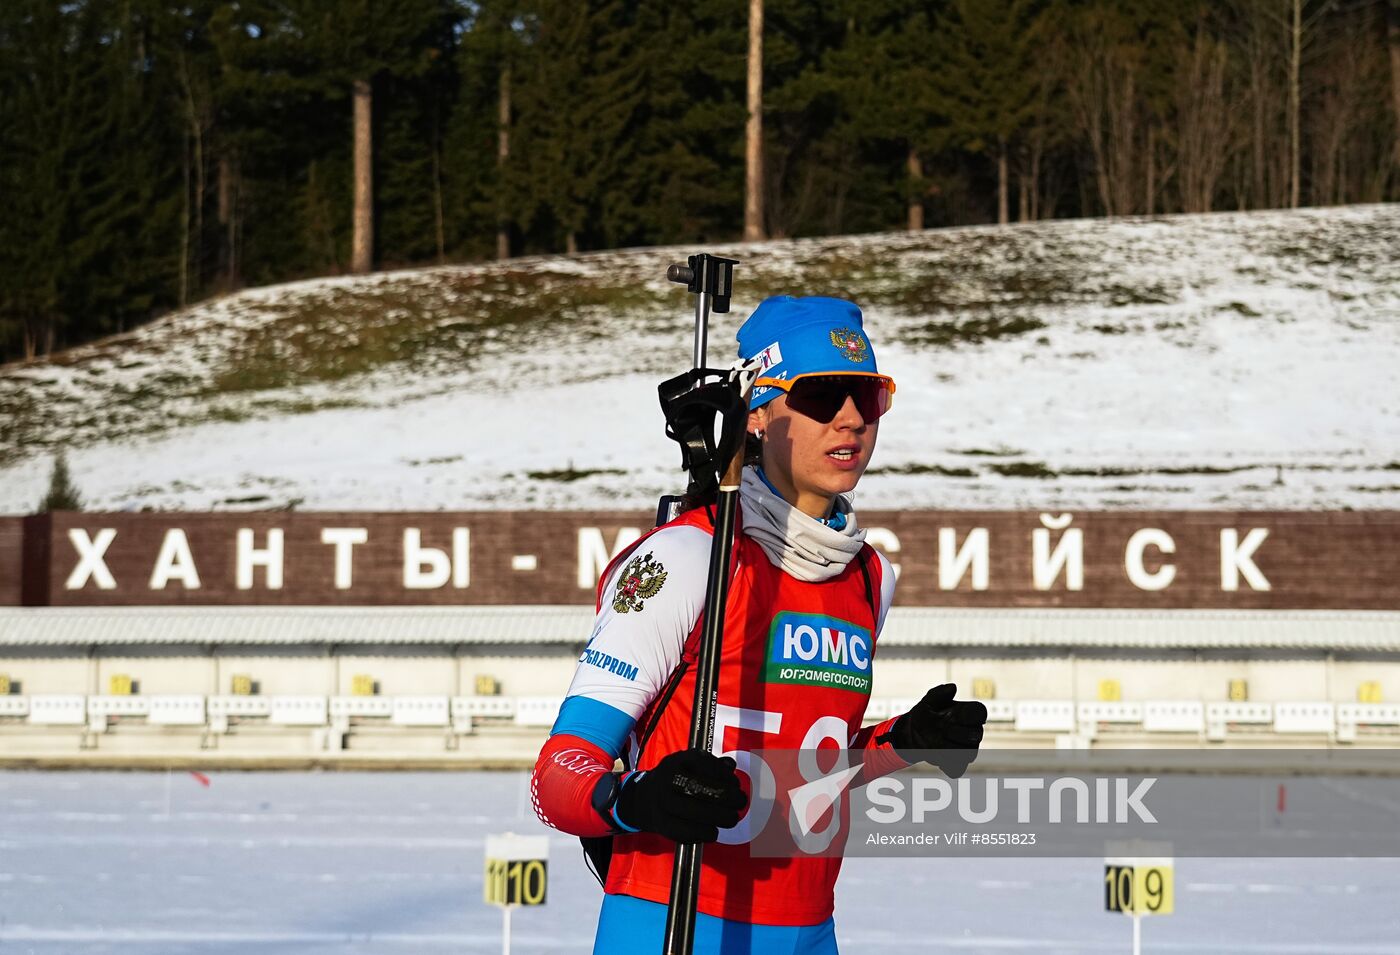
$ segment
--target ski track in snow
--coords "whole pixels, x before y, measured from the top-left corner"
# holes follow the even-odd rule
[[[899,392],[856,502],[864,508],[1150,508],[1269,509],[1400,508],[1400,205],[1147,219],[1089,220],[777,242],[714,249],[741,258],[734,311],[713,317],[711,364],[730,353],[734,331],[756,302],[742,297],[748,287],[851,295],[863,303],[882,367],[896,378]],[[0,426],[0,448],[13,462],[0,470],[0,513],[30,512],[47,485],[50,442],[63,442],[88,509],[238,510],[294,506],[304,510],[646,509],[682,484],[676,447],[664,439],[654,386],[690,363],[690,298],[663,281],[664,266],[691,249],[649,249],[324,279],[248,291],[164,318],[112,344],[76,349],[65,362],[0,368],[0,407],[30,407],[13,430]],[[374,323],[419,309],[470,352],[428,351],[416,367],[394,362],[340,379],[245,391],[213,391],[255,334],[273,352],[297,335],[354,336],[365,332],[335,310],[345,303],[382,302]],[[640,289],[660,306],[588,307],[572,320],[492,324],[493,309],[512,307],[514,285],[565,298],[583,281]],[[951,322],[1028,322],[1027,330],[938,347]],[[288,314],[310,316],[286,328]]]

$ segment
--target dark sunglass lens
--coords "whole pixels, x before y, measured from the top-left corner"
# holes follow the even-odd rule
[[[873,422],[883,415],[888,406],[888,398],[884,384],[880,379],[851,376],[800,378],[793,386],[788,395],[788,404],[794,410],[824,424],[830,422],[840,410],[848,396],[852,398],[858,412],[866,422]]]
[[[886,389],[882,380],[865,378],[867,379],[856,379],[851,388],[851,393],[861,417],[867,422],[871,422],[881,417],[888,406]]]
[[[788,394],[788,405],[794,410],[823,424],[828,423],[834,418],[844,403],[847,393],[845,388],[830,379],[813,378],[797,380]]]

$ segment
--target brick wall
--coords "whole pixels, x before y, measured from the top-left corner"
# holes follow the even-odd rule
[[[592,583],[606,558],[651,524],[641,512],[585,511],[581,512],[97,514],[61,513],[34,519],[0,518],[0,605],[105,606],[140,605],[408,605],[592,603]],[[990,511],[874,511],[860,514],[872,542],[901,568],[897,602],[908,606],[1287,609],[1400,609],[1400,512],[1087,512],[1061,515]],[[267,552],[280,532],[281,557]],[[282,586],[271,586],[278,569]]]

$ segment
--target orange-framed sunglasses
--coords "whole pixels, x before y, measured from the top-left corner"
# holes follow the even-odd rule
[[[791,379],[760,377],[754,383],[754,387],[767,386],[785,391],[788,407],[823,424],[831,422],[843,406],[848,396],[853,400],[857,411],[866,422],[875,421],[890,410],[896,388],[892,377],[865,372],[819,372],[799,375]]]

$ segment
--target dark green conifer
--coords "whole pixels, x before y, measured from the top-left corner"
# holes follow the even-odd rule
[[[60,449],[54,457],[48,491],[37,509],[38,513],[57,511],[82,511],[82,501],[78,490],[71,477],[65,452]]]

